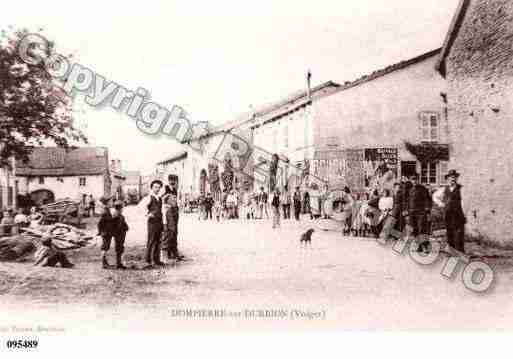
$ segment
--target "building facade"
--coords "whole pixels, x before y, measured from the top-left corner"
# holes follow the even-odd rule
[[[81,200],[87,195],[92,195],[95,199],[111,195],[111,177],[109,169],[108,150],[103,147],[82,147],[71,149],[52,147],[38,147],[33,150],[29,157],[28,163],[17,162],[16,177],[18,183],[20,195],[28,196],[34,202],[38,204],[47,203],[64,198],[70,198],[77,201]]]
[[[513,2],[506,0],[462,0],[459,6],[447,35],[437,68],[440,73],[446,77],[448,85],[447,95],[448,115],[450,119],[451,151],[450,166],[461,173],[463,205],[467,219],[467,228],[471,233],[498,244],[509,245],[513,244],[513,236],[510,231],[513,225],[513,166],[510,158],[513,140],[512,122],[513,114],[513,52],[510,41],[513,37]]]
[[[122,169],[121,160],[117,159],[112,159],[110,162],[110,167],[109,169],[111,185],[111,194],[115,200],[124,200],[124,195],[123,188],[126,178]]]
[[[123,176],[124,174],[125,179],[122,185],[123,198],[130,203],[137,203],[141,199],[142,195],[142,177],[140,171],[123,171]]]
[[[304,166],[305,161],[311,160],[314,156],[316,145],[314,134],[314,130],[317,121],[315,108],[318,101],[333,94],[340,88],[339,84],[330,81],[309,89],[290,95],[284,99],[262,109],[255,114],[255,118],[248,126],[251,132],[252,143],[257,147],[273,154],[277,154],[282,162],[286,162],[290,167],[294,167],[294,171],[287,166],[282,166],[282,171],[278,171],[277,185],[281,187],[285,185],[291,177],[291,173]]]
[[[437,186],[445,182],[444,176],[447,170],[447,162],[449,155],[448,121],[444,99],[446,88],[445,80],[433,69],[441,49],[437,49],[409,60],[398,63],[363,77],[353,82],[347,82],[333,94],[321,98],[313,104],[313,144],[318,153],[352,150],[361,155],[365,180],[364,187],[368,184],[381,158],[393,169],[397,177],[411,175],[414,171],[420,174],[422,183],[432,186]],[[329,160],[319,159],[312,169],[313,175],[322,172],[320,167],[330,165]],[[341,177],[346,175],[343,168],[340,172]]]

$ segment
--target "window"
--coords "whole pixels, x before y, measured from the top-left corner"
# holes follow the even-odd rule
[[[421,183],[424,184],[436,184],[438,179],[437,174],[437,162],[432,161],[430,162],[425,162],[421,163]]]
[[[86,186],[86,178],[84,177],[80,177],[79,180],[79,186],[84,187],[82,186]]]
[[[447,175],[448,169],[448,162],[446,161],[440,161],[439,164],[440,169],[439,174],[439,183],[442,184],[446,184],[447,182],[445,178],[446,173]]]
[[[421,141],[426,142],[437,142],[439,139],[439,114],[434,112],[424,112],[420,114],[421,128]]]
[[[39,184],[42,184],[40,185],[44,184],[44,177],[42,176],[41,175],[38,179]]]

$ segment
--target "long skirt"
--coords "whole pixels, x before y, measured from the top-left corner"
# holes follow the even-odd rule
[[[280,211],[278,207],[274,207],[273,205],[272,209],[273,217],[273,228],[276,228],[280,226]]]

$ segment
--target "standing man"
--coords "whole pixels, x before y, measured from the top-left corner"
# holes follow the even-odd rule
[[[141,200],[141,205],[146,212],[147,220],[147,241],[146,256],[147,268],[151,268],[157,265],[164,265],[160,258],[160,244],[163,228],[163,218],[162,209],[163,205],[162,200],[159,195],[159,193],[163,185],[162,181],[158,180],[153,180],[150,184],[150,194]]]
[[[260,187],[259,199],[258,200],[259,206],[259,210],[260,218],[263,219],[264,215],[264,211],[267,219],[269,219],[268,206],[268,194],[264,191],[264,187]]]
[[[296,221],[298,221],[300,220],[301,206],[301,194],[299,186],[298,185],[295,189],[293,196],[294,213]]]
[[[208,192],[206,196],[205,203],[206,218],[208,221],[208,219],[212,220],[212,210],[214,203],[214,201],[210,192]]]
[[[291,199],[290,192],[288,191],[288,187],[286,184],[283,188],[281,195],[280,200],[283,210],[283,219],[290,219],[290,215]]]
[[[391,213],[391,217],[393,218],[393,222],[388,229],[389,231],[393,228],[397,230],[402,232],[403,228],[404,228],[403,213],[405,210],[403,206],[404,204],[404,184],[399,182],[394,183],[393,201],[393,205]]]
[[[445,178],[449,180],[449,185],[445,187],[442,191],[435,193],[434,200],[438,205],[444,209],[445,215],[445,221],[447,233],[447,240],[450,247],[464,253],[464,228],[466,221],[462,207],[461,188],[462,186],[457,182],[460,175],[456,170],[452,169],[447,174]]]
[[[428,222],[428,217],[430,213],[432,205],[431,195],[426,187],[419,183],[419,175],[416,173],[411,176],[412,185],[408,197],[408,202],[406,222],[409,224],[411,233],[407,233],[407,235],[413,235],[418,244],[418,248],[417,251],[422,252],[428,250],[429,241],[428,238],[429,233]]]
[[[165,190],[165,197],[163,198],[164,218],[163,216],[164,228],[166,234],[165,239],[167,239],[163,244],[163,250],[169,259],[175,259],[179,261],[183,260],[185,258],[179,252],[177,246],[179,215],[177,183],[178,179],[175,175],[168,175],[168,184]],[[210,195],[210,192],[207,197]]]

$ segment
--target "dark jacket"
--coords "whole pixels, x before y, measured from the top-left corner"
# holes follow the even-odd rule
[[[451,192],[448,185],[445,189],[444,197],[446,198],[445,215],[446,221],[453,221],[460,224],[464,224],[466,221],[462,207],[461,189],[461,185],[457,184],[455,189]]]
[[[300,192],[296,191],[295,191],[293,195],[293,202],[295,207],[300,207],[301,203],[301,196]]]
[[[147,207],[148,213],[150,213],[154,216],[149,218],[150,221],[162,221],[162,201],[160,198],[158,199],[153,196],[150,196],[150,201]]]
[[[267,203],[268,201],[268,194],[265,192],[263,192],[259,194],[258,202],[261,203]]]
[[[408,214],[419,214],[427,212],[431,210],[432,205],[432,201],[431,196],[428,189],[424,186],[420,184],[416,184],[410,189],[408,197]]]
[[[401,184],[398,191],[394,194],[393,201],[393,206],[392,210],[390,214],[396,219],[400,219],[403,211],[404,211],[404,206],[405,202],[404,198],[405,194],[405,189],[404,184]]]
[[[280,205],[280,202],[279,195],[274,194],[273,197],[272,201],[272,205],[273,207],[277,207],[277,209]]]
[[[112,236],[114,231],[113,224],[113,220],[110,212],[108,209],[102,213],[99,221],[97,225],[98,233],[100,236],[105,237]]]
[[[310,213],[311,210],[310,205],[310,196],[308,192],[305,192],[303,198],[303,212],[306,213]]]
[[[214,201],[212,197],[206,197],[204,201],[205,208],[209,210],[212,209],[213,205],[214,205]]]
[[[126,233],[129,229],[128,225],[124,216],[120,214],[119,215],[112,217],[112,223],[113,235],[116,236],[122,235]]]

